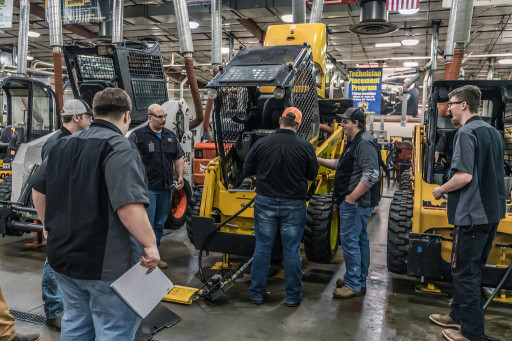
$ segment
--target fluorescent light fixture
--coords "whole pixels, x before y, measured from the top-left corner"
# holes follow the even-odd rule
[[[291,14],[287,14],[289,15],[285,15],[281,16],[281,18],[284,22],[291,23],[293,22],[293,15]]]
[[[27,59],[28,61],[32,61],[34,58],[35,57],[29,56],[27,54]]]
[[[229,48],[227,47],[222,47],[221,49],[221,53],[224,54],[228,54],[229,52]]]
[[[40,33],[38,32],[32,31],[28,31],[27,34],[28,37],[36,38],[40,37]]]
[[[192,29],[194,29],[198,27],[199,27],[199,23],[198,22],[190,21],[189,23],[189,27]]]
[[[508,58],[504,59],[498,60],[498,63],[501,64],[512,64],[512,58]]]
[[[419,40],[417,39],[411,39],[407,38],[409,39],[405,39],[401,41],[401,44],[405,46],[414,46],[418,44],[419,42]]]
[[[419,8],[414,8],[416,9],[403,9],[399,10],[399,13],[405,15],[411,15],[417,13],[419,10]]]
[[[376,42],[375,47],[397,47],[401,46],[401,43],[399,42],[391,42],[387,43],[377,43]]]
[[[326,66],[327,69],[332,69],[334,66],[335,65],[331,63],[327,63]]]
[[[405,62],[402,64],[406,67],[416,67],[418,66],[418,62]]]
[[[415,38],[413,33],[411,29],[407,34],[405,39],[401,41],[402,45],[407,46],[414,46],[418,44],[419,42],[419,40]]]

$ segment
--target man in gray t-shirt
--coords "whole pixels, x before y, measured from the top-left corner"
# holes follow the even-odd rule
[[[454,225],[451,265],[452,278],[455,291],[449,315],[434,314],[429,317],[431,321],[444,327],[460,327],[460,330],[450,329],[443,330],[443,335],[450,340],[484,340],[484,314],[480,301],[481,269],[486,263],[500,219],[504,218],[506,201],[504,181],[504,145],[500,134],[496,129],[482,121],[477,114],[481,96],[480,90],[474,86],[463,86],[449,93],[448,107],[452,114],[463,125],[455,136],[452,163],[453,177],[445,184],[433,190],[434,199],[440,199],[444,194],[448,194],[448,222]]]

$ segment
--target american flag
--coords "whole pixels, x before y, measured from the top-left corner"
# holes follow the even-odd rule
[[[404,9],[414,9],[419,8],[419,0],[386,0],[387,8],[388,11],[398,11]]]

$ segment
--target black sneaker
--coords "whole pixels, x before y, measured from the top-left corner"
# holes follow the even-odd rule
[[[250,298],[251,303],[252,303],[256,305],[260,305],[264,304],[264,300],[262,299],[256,299]]]
[[[296,307],[300,306],[301,302],[302,301],[298,301],[294,302],[291,303],[287,302],[284,304],[288,307]]]

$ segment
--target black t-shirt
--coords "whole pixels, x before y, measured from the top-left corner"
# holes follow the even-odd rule
[[[59,140],[64,137],[71,135],[71,133],[67,128],[63,127],[62,127],[50,137],[48,139],[43,146],[41,152],[41,160],[43,160],[48,156],[49,152],[58,141]]]
[[[415,87],[408,91],[409,96],[407,100],[407,115],[417,116],[418,114],[419,93],[418,89]]]
[[[276,198],[297,199],[307,199],[308,180],[312,181],[316,178],[319,167],[316,157],[315,151],[312,145],[295,134],[292,130],[286,129],[277,129],[272,135],[262,138],[255,143],[250,150],[246,158],[244,165],[244,171],[246,176],[257,175],[256,180],[256,192],[262,195]]]
[[[435,151],[442,153],[446,161],[444,168],[450,168],[451,163],[453,155],[454,139],[457,132],[458,131],[454,129],[454,130],[444,133],[439,140],[436,145]]]
[[[35,190],[46,195],[45,227],[48,231],[47,254],[50,266],[56,271],[73,278],[88,280],[115,280],[138,262],[143,252],[143,247],[129,232],[119,218],[116,212],[122,206],[134,203],[148,205],[149,201],[145,173],[137,148],[127,139],[115,125],[103,120],[95,119],[90,128],[59,140],[33,176]]]
[[[173,182],[173,165],[174,161],[183,157],[184,152],[175,134],[168,129],[164,128],[161,133],[161,137],[151,130],[148,124],[142,127],[133,131],[129,138],[135,143],[142,158],[142,161],[146,169],[149,187],[150,190],[162,190],[170,188]]]

